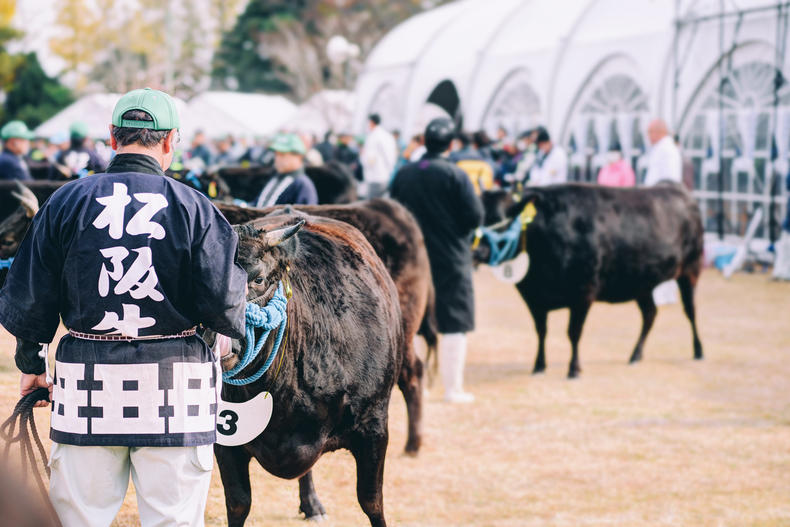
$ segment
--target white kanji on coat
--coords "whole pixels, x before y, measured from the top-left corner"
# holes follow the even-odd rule
[[[162,194],[156,193],[135,193],[134,198],[138,201],[145,204],[131,219],[126,227],[126,232],[131,235],[148,234],[150,238],[160,240],[165,237],[165,230],[161,225],[155,222],[151,221],[155,214],[168,206],[167,200]]]
[[[126,185],[122,183],[113,183],[113,195],[97,198],[96,201],[100,204],[104,206],[104,209],[94,221],[92,225],[98,229],[102,229],[108,227],[110,237],[117,240],[121,238],[123,234],[124,222],[124,214],[126,206],[132,201],[128,194],[128,189]]]
[[[139,330],[147,328],[156,324],[156,320],[151,317],[141,317],[139,306],[131,304],[122,304],[123,310],[123,317],[121,320],[116,312],[105,312],[103,319],[95,326],[91,329],[99,331],[113,330],[108,334],[120,334],[125,336],[137,338],[139,335]]]
[[[125,247],[114,247],[101,250],[101,254],[106,258],[110,258],[112,270],[108,271],[104,263],[100,274],[98,288],[100,296],[105,297],[109,292],[109,283],[111,279],[117,282],[113,290],[115,295],[122,295],[128,293],[135,299],[149,298],[160,303],[164,298],[163,294],[157,290],[158,280],[155,269],[152,263],[152,252],[150,248],[146,247],[132,250],[138,255],[125,274],[122,261],[130,254]]]
[[[92,225],[100,230],[107,227],[110,237],[116,240],[122,238],[124,227],[125,208],[131,202],[131,198],[128,194],[128,187],[122,183],[113,183],[113,195],[96,198],[96,201],[105,207],[104,209],[94,221]],[[165,237],[165,229],[158,223],[152,221],[153,216],[169,205],[163,194],[155,193],[135,193],[134,199],[145,205],[133,215],[125,229],[128,234],[133,235],[148,234],[149,238],[160,240]]]

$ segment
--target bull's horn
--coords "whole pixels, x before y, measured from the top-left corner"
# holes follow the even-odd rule
[[[305,220],[301,219],[296,224],[269,231],[264,236],[265,242],[270,247],[275,246],[293,237],[305,224]]]
[[[38,212],[39,208],[38,200],[33,192],[29,188],[17,181],[15,181],[18,191],[19,192],[12,192],[12,196],[18,199],[20,203],[26,210],[28,218],[31,218]]]

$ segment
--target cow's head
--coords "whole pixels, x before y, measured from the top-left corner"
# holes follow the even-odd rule
[[[248,274],[248,301],[264,304],[274,293],[280,281],[286,279],[290,264],[296,254],[298,241],[295,236],[305,223],[303,218],[291,214],[271,217],[265,217],[246,224],[234,227],[239,236],[239,262]]]
[[[514,200],[521,196],[508,192],[507,198],[500,195],[496,197],[492,196],[490,203],[495,203],[497,208],[497,214],[501,214],[499,221],[491,223],[484,222],[489,232],[500,234],[508,230],[516,219],[526,220],[528,225],[534,220],[541,198],[539,193],[530,191],[518,201]],[[490,264],[492,249],[489,238],[483,234],[483,229],[478,229],[475,233],[472,248],[472,256],[475,266],[482,264]],[[521,238],[519,244],[523,244],[523,238]],[[488,217],[488,209],[486,209],[486,217]]]
[[[31,190],[18,182],[16,192],[11,193],[20,203],[20,207],[0,222],[0,259],[6,259],[15,256],[22,240],[31,222],[33,217],[37,212],[39,208],[38,200]]]

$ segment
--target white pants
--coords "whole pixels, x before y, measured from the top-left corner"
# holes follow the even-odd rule
[[[786,231],[782,230],[780,238],[775,244],[776,252],[776,257],[773,272],[773,279],[790,280],[790,234]]]
[[[213,465],[213,445],[190,447],[118,447],[76,446],[53,443],[50,459],[51,474],[50,483],[50,499],[64,527],[108,527],[118,513],[127,491],[130,473],[136,490],[140,521],[142,527],[202,527]]]
[[[654,303],[658,306],[678,303],[678,287],[675,280],[669,280],[658,285],[653,291],[653,295]]]

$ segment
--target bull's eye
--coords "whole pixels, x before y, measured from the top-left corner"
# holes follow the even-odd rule
[[[264,280],[263,277],[259,277],[254,280],[255,285],[256,284],[259,285],[263,284]]]

